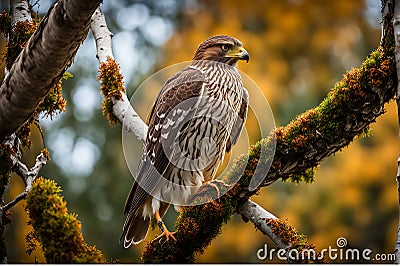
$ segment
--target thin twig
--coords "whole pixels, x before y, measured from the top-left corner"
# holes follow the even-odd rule
[[[25,190],[17,196],[10,202],[0,207],[0,216],[6,211],[8,210],[26,197],[28,193],[31,189],[33,183],[38,176],[41,169],[46,165],[48,158],[42,151],[36,158],[35,164],[32,168],[28,169],[28,167],[18,159],[14,167],[17,174],[21,176],[25,184]]]
[[[5,212],[15,205],[20,201],[26,198],[27,192],[25,191],[23,192],[17,196],[10,202],[0,208],[0,213],[4,213]]]

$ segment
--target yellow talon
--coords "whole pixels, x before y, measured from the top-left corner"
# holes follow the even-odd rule
[[[176,242],[177,240],[174,235],[177,232],[170,232],[165,225],[161,218],[158,211],[154,215],[155,218],[160,229],[162,233],[162,234],[158,236],[153,240],[157,240],[160,239],[164,236],[166,237],[166,241],[169,241],[170,237],[171,238]]]

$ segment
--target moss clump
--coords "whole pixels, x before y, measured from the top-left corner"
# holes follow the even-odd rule
[[[20,21],[15,24],[14,28],[11,33],[7,47],[6,67],[10,70],[13,63],[19,54],[25,46],[31,36],[35,31],[38,25],[38,23],[31,21],[25,20],[27,21]]]
[[[293,183],[297,184],[301,182],[310,183],[314,182],[315,180],[315,176],[317,168],[318,167],[313,167],[306,169],[303,173],[299,174],[290,174],[286,180],[288,180]]]
[[[158,241],[154,241],[148,244],[141,258],[144,263],[189,263],[194,262],[195,254],[199,253],[202,254],[213,238],[215,238],[220,232],[221,226],[218,226],[221,221],[227,222],[232,215],[234,210],[228,206],[217,200],[207,204],[184,207],[184,211],[181,212],[175,223],[177,243],[171,240],[165,243],[161,243]]]
[[[26,199],[27,204],[26,208],[30,218],[30,222],[35,230],[35,234],[41,244],[47,263],[104,263],[106,262],[101,252],[93,246],[90,246],[85,243],[81,232],[81,224],[77,219],[77,215],[68,213],[66,203],[60,195],[61,189],[54,181],[42,178],[38,178],[34,183]]]
[[[64,72],[63,76],[56,85],[52,88],[41,103],[36,111],[39,114],[43,112],[44,116],[48,116],[52,117],[56,114],[60,112],[65,112],[66,110],[66,105],[67,103],[62,94],[62,86],[63,80],[67,80],[73,76],[72,74],[68,72]]]
[[[100,89],[103,94],[104,98],[102,105],[103,114],[105,114],[111,126],[112,126],[119,122],[119,119],[114,115],[113,110],[113,105],[112,98],[119,99],[123,98],[121,93],[126,93],[123,84],[123,76],[120,71],[118,63],[110,57],[108,57],[106,62],[101,63],[99,70],[99,74],[98,78],[100,81],[101,86]]]
[[[277,219],[272,219],[269,218],[265,219],[266,223],[271,229],[272,233],[277,236],[279,236],[279,238],[284,244],[289,246],[288,249],[293,250],[295,249],[299,252],[295,252],[300,255],[297,257],[291,257],[289,252],[288,254],[290,262],[295,263],[308,263],[312,262],[317,263],[322,263],[325,261],[323,256],[319,253],[315,251],[315,246],[307,241],[307,237],[301,234],[298,234],[297,230],[285,220]],[[315,254],[315,256],[309,256],[310,253]]]

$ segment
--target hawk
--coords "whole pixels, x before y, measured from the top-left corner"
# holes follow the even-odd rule
[[[148,131],[137,173],[137,177],[127,198],[124,210],[126,217],[121,238],[126,249],[132,244],[138,244],[146,238],[151,218],[154,217],[162,233],[159,237],[165,236],[167,240],[171,238],[175,240],[174,233],[169,231],[161,219],[171,203],[178,207],[187,204],[191,196],[205,182],[209,182],[215,177],[218,167],[225,155],[237,141],[242,129],[247,115],[248,105],[248,92],[243,86],[240,74],[237,69],[238,60],[249,60],[249,54],[243,47],[241,41],[229,36],[220,35],[209,38],[199,45],[189,66],[177,73],[167,80],[158,95],[149,115],[148,126]]]

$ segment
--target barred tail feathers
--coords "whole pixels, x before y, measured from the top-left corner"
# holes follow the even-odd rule
[[[127,219],[124,226],[124,230],[122,235],[121,237],[121,241],[123,238],[124,244],[124,248],[128,248],[133,244],[135,245],[141,242],[146,238],[149,228],[150,222],[150,218],[148,217],[143,217],[141,212],[138,211],[135,215],[128,220],[128,217]]]

